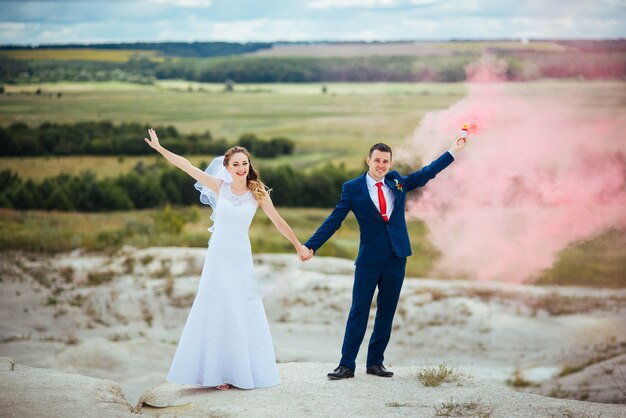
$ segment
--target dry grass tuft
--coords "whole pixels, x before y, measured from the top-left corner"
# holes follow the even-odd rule
[[[424,386],[432,387],[436,387],[440,386],[443,382],[449,381],[453,378],[458,375],[457,370],[443,363],[435,366],[427,366],[421,369],[417,372],[416,377]]]
[[[113,278],[115,274],[112,270],[106,270],[104,271],[92,272],[88,273],[87,280],[87,284],[90,286],[96,286],[105,283],[110,282]]]
[[[85,297],[81,294],[75,294],[72,299],[68,299],[67,302],[70,306],[81,307],[85,299]]]
[[[153,322],[154,317],[153,314],[147,306],[144,306],[142,309],[142,317],[143,319],[149,327],[151,327]]]
[[[124,270],[124,274],[132,274],[134,271],[135,265],[137,260],[130,256],[128,256],[124,259],[123,264]]]
[[[454,417],[469,417],[486,418],[491,417],[494,408],[491,406],[481,405],[480,400],[463,403],[456,402],[452,401],[442,403],[441,407],[435,408],[435,416]]]
[[[407,403],[402,403],[397,401],[393,401],[385,404],[386,407],[394,407],[392,408],[401,407],[407,407],[411,406]]]
[[[506,381],[507,384],[513,387],[518,388],[522,388],[532,386],[536,386],[536,384],[523,378],[521,369],[520,368],[516,368],[514,372],[512,377]]]
[[[75,272],[73,268],[71,266],[67,266],[62,268],[58,271],[60,275],[65,281],[66,283],[70,283],[73,281]]]
[[[615,388],[617,389],[624,399],[626,399],[626,372],[622,369],[621,365],[615,361],[611,363],[606,362],[603,366],[604,373],[608,375],[611,379]]]
[[[154,278],[167,278],[172,276],[171,268],[172,260],[168,259],[161,259],[160,262],[160,268],[152,273],[151,277]]]

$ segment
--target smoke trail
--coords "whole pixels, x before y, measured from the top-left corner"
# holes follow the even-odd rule
[[[470,120],[474,133],[454,163],[426,188],[418,200],[409,203],[409,212],[425,221],[430,229],[432,241],[443,253],[435,272],[450,275],[466,275],[484,280],[528,281],[553,264],[557,253],[571,243],[591,238],[611,227],[626,227],[626,144],[626,116],[622,113],[600,115],[585,103],[593,99],[592,90],[581,85],[574,89],[552,84],[525,85],[500,83],[506,67],[492,57],[486,57],[466,68],[469,81],[496,81],[487,83],[470,83],[468,96],[447,110],[427,114],[414,135],[412,149],[407,154],[420,155],[426,163],[447,148],[463,123]],[[622,107],[625,95],[618,92]]]

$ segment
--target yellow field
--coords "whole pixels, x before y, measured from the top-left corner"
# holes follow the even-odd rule
[[[141,161],[147,164],[151,164],[156,161],[157,157],[157,156],[132,157],[126,157],[122,158],[102,156],[78,156],[56,157],[13,157],[0,159],[0,170],[7,169],[17,173],[22,178],[40,181],[47,177],[55,176],[61,173],[77,175],[87,170],[95,171],[99,178],[115,176],[121,173],[130,171],[135,165]],[[202,159],[201,157],[195,158],[189,158],[194,164],[198,164]],[[204,157],[204,161],[208,160],[208,157]]]
[[[0,51],[0,55],[7,56],[14,59],[25,60],[74,60],[72,61],[82,60],[108,62],[127,62],[132,58],[145,57],[150,59],[150,61],[159,62],[163,62],[163,57],[158,55],[161,52],[150,50],[117,50],[95,49],[38,49],[34,50],[22,50]]]

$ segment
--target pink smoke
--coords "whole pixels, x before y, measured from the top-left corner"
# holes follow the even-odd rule
[[[626,145],[623,136],[626,131],[626,115],[617,112],[612,116],[605,116],[586,103],[593,98],[593,90],[569,86],[509,84],[489,81],[498,80],[502,65],[496,65],[496,75],[490,78],[488,68],[494,61],[482,60],[467,69],[469,75],[487,83],[470,83],[468,96],[447,110],[427,114],[415,133],[409,158],[419,154],[426,164],[448,147],[463,124],[469,122],[473,128],[466,149],[460,152],[454,163],[425,188],[419,199],[409,203],[409,212],[425,221],[429,228],[432,242],[442,251],[442,257],[436,269],[437,273],[475,277],[481,280],[503,280],[517,282],[532,280],[540,272],[554,263],[556,254],[570,244],[591,238],[611,227],[626,228]]]

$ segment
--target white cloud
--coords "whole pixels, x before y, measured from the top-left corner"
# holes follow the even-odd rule
[[[161,5],[173,6],[177,7],[186,8],[209,8],[212,4],[212,0],[148,0],[149,2],[154,3]]]
[[[303,41],[318,38],[320,29],[315,21],[303,20],[286,20],[264,18],[260,19],[244,20],[229,22],[221,22],[208,25],[208,32],[205,25],[205,35],[209,35],[209,39],[222,39],[230,41],[244,42],[253,41],[267,41],[286,40]]]
[[[319,9],[321,10],[337,8],[378,8],[393,7],[398,4],[398,0],[314,0],[308,3],[308,7],[312,9]]]
[[[312,0],[306,6],[312,9],[318,9],[322,10],[348,8],[363,8],[368,9],[385,8],[389,8],[401,6],[418,6],[429,5],[442,2],[440,0]]]
[[[68,39],[76,39],[76,34],[73,28],[67,27],[60,27],[51,30],[47,30],[42,32],[40,36],[44,43],[49,43],[54,44],[68,42]]]
[[[25,23],[21,22],[0,22],[0,39],[7,43],[19,41],[28,33],[37,30],[40,24]]]

